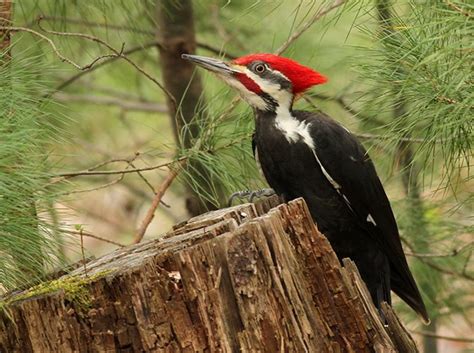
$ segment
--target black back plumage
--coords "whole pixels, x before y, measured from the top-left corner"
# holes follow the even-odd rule
[[[262,171],[270,186],[287,200],[303,197],[307,203],[312,215],[320,230],[327,237],[339,258],[348,257],[355,261],[368,287],[375,304],[379,307],[382,300],[390,303],[390,288],[427,321],[428,317],[423,301],[408,266],[402,247],[396,222],[388,199],[373,164],[364,148],[352,134],[339,124],[324,114],[301,111],[292,111],[292,116],[309,127],[309,131],[314,149],[310,148],[302,138],[296,141],[288,141],[283,132],[275,126],[276,113],[257,111],[256,128],[253,140],[254,153],[258,158]]]

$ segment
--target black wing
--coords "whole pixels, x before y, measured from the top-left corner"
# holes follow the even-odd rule
[[[424,304],[416,284],[410,271],[404,254],[397,226],[389,201],[373,164],[364,148],[350,132],[333,120],[321,113],[317,114],[306,112],[298,111],[293,114],[299,119],[311,122],[311,132],[315,145],[315,154],[328,174],[340,187],[339,191],[347,200],[351,208],[362,224],[366,225],[376,241],[387,256],[390,263],[392,290],[405,301],[427,321],[429,320]]]

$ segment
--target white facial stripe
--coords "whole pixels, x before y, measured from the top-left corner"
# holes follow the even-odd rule
[[[255,93],[249,90],[237,79],[233,77],[225,75],[219,75],[221,79],[222,79],[230,86],[236,89],[244,100],[248,102],[252,106],[258,108],[256,109],[264,110],[268,109],[268,105],[262,97]]]
[[[251,71],[247,68],[244,68],[244,73],[256,83],[261,87],[262,91],[272,97],[279,105],[284,107],[288,110],[292,101],[292,94],[285,90],[281,89],[281,85],[277,83],[270,80],[265,79],[257,75]],[[278,73],[279,75],[284,77],[282,74]],[[277,71],[272,71],[275,73]]]

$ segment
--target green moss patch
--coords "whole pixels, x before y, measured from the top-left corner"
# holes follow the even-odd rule
[[[0,301],[0,312],[4,311],[11,305],[20,301],[43,295],[54,293],[58,291],[63,291],[66,300],[74,304],[75,307],[81,311],[87,310],[91,305],[91,297],[87,286],[91,283],[111,272],[112,271],[103,271],[90,276],[74,276],[57,279],[39,284],[25,291]]]

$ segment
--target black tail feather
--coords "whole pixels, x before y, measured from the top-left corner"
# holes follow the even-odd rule
[[[429,316],[422,298],[417,286],[410,272],[406,273],[405,272],[405,276],[400,275],[400,273],[392,268],[391,275],[391,286],[393,291],[403,300],[416,312],[420,315],[426,325],[430,323]]]

